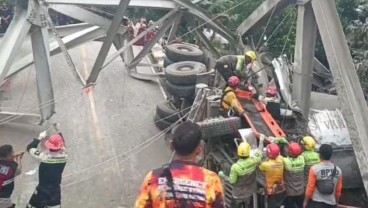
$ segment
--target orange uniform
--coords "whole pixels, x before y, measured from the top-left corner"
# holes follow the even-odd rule
[[[180,206],[184,205],[184,207],[207,208],[224,208],[224,202],[223,189],[219,176],[213,172],[192,163],[176,161],[170,164],[170,170],[172,175],[175,194],[177,199],[176,201]],[[165,172],[163,167],[149,172],[144,181],[135,205],[136,208],[171,208],[176,207],[175,204],[174,196],[171,191],[171,187],[167,183],[167,177],[163,173]]]
[[[269,160],[262,163],[259,167],[261,171],[265,173],[265,177],[266,183],[267,194],[270,195],[282,193],[285,191],[284,176],[284,172],[283,157],[279,156],[275,159],[269,159]]]

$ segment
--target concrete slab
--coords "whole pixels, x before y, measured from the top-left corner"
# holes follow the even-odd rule
[[[141,147],[143,142],[159,132],[153,123],[153,118],[156,104],[163,101],[163,96],[156,82],[142,82],[129,77],[119,58],[112,64],[101,72],[95,88],[87,94],[83,93],[81,87],[70,72],[62,55],[51,58],[51,69],[56,101],[56,115],[48,122],[40,126],[12,124],[0,122],[1,144],[8,143],[14,145],[16,151],[24,151],[27,145],[41,130],[48,129],[53,121],[59,121],[66,139],[67,146],[70,157],[64,174],[62,192],[63,207],[86,207],[90,208],[113,207],[132,207],[144,176],[151,169],[159,166],[168,161],[170,154],[162,137],[156,140],[144,150],[127,160],[130,155],[136,153],[140,148],[129,151],[136,147]],[[27,113],[38,113],[37,106],[37,100],[34,65],[17,75],[11,80],[10,90],[11,94],[9,100],[1,102],[1,109],[22,112],[28,109]],[[86,78],[102,44],[98,42],[92,42],[70,51],[78,69]],[[23,174],[16,181],[16,189],[13,197],[18,207],[23,207],[31,195],[37,183],[37,174],[31,176]],[[37,163],[26,154],[23,160],[23,171],[30,171],[37,167]],[[139,70],[149,72],[148,68]],[[115,52],[113,46],[110,53]]]

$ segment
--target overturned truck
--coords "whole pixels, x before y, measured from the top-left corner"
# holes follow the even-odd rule
[[[228,175],[232,164],[236,162],[237,158],[236,151],[238,143],[245,139],[255,148],[259,134],[263,134],[270,137],[284,137],[291,141],[299,142],[303,136],[310,135],[315,138],[317,144],[328,143],[334,147],[333,161],[342,169],[344,183],[341,203],[349,206],[368,207],[368,202],[363,185],[359,169],[351,143],[344,118],[339,110],[337,96],[312,92],[311,101],[312,107],[308,120],[301,112],[291,95],[291,90],[293,67],[284,56],[276,59],[259,58],[264,62],[259,65],[266,66],[254,69],[255,73],[249,78],[259,92],[266,88],[259,83],[267,79],[267,84],[278,88],[278,99],[265,104],[253,99],[251,92],[239,90],[237,94],[246,112],[243,117],[231,117],[225,118],[220,115],[220,104],[223,88],[221,80],[211,66],[211,61],[205,62],[205,54],[198,55],[200,49],[187,45],[174,45],[175,50],[171,50],[172,46],[168,46],[169,58],[173,56],[173,52],[179,54],[186,54],[187,59],[178,62],[174,64],[168,64],[167,57],[165,63],[167,80],[163,80],[169,93],[168,101],[158,106],[155,119],[159,128],[164,129],[184,115],[189,115],[186,119],[199,124],[203,132],[203,136],[206,142],[203,165],[215,172],[222,170]],[[254,197],[253,203],[254,207],[267,207],[265,196],[262,186],[264,179],[262,175],[258,173],[259,191]],[[231,194],[232,186],[224,181],[227,208],[231,203]],[[173,92],[171,84],[174,79],[179,92]],[[193,51],[193,57],[189,56]],[[184,94],[177,93],[187,92]]]

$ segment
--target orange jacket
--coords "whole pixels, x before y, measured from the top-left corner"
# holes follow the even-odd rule
[[[170,166],[170,170],[172,175],[175,193],[177,199],[177,203],[187,203],[183,206],[187,207],[204,208],[224,208],[224,203],[223,188],[219,176],[213,172],[192,163],[175,161]],[[135,205],[136,208],[172,208],[176,207],[174,198],[170,188],[167,183],[167,177],[163,175],[164,171],[164,168],[160,168],[149,172],[144,181]]]

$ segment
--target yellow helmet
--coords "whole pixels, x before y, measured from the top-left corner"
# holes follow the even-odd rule
[[[314,150],[315,148],[316,143],[314,139],[315,138],[313,138],[310,136],[305,136],[304,138],[303,136],[302,142],[304,145],[306,150]]]
[[[248,157],[250,155],[251,147],[247,142],[241,142],[239,145],[237,150],[238,156],[243,157]]]
[[[256,53],[253,51],[246,51],[245,53],[245,57],[246,56],[250,57],[252,61],[255,61],[257,58]]]

